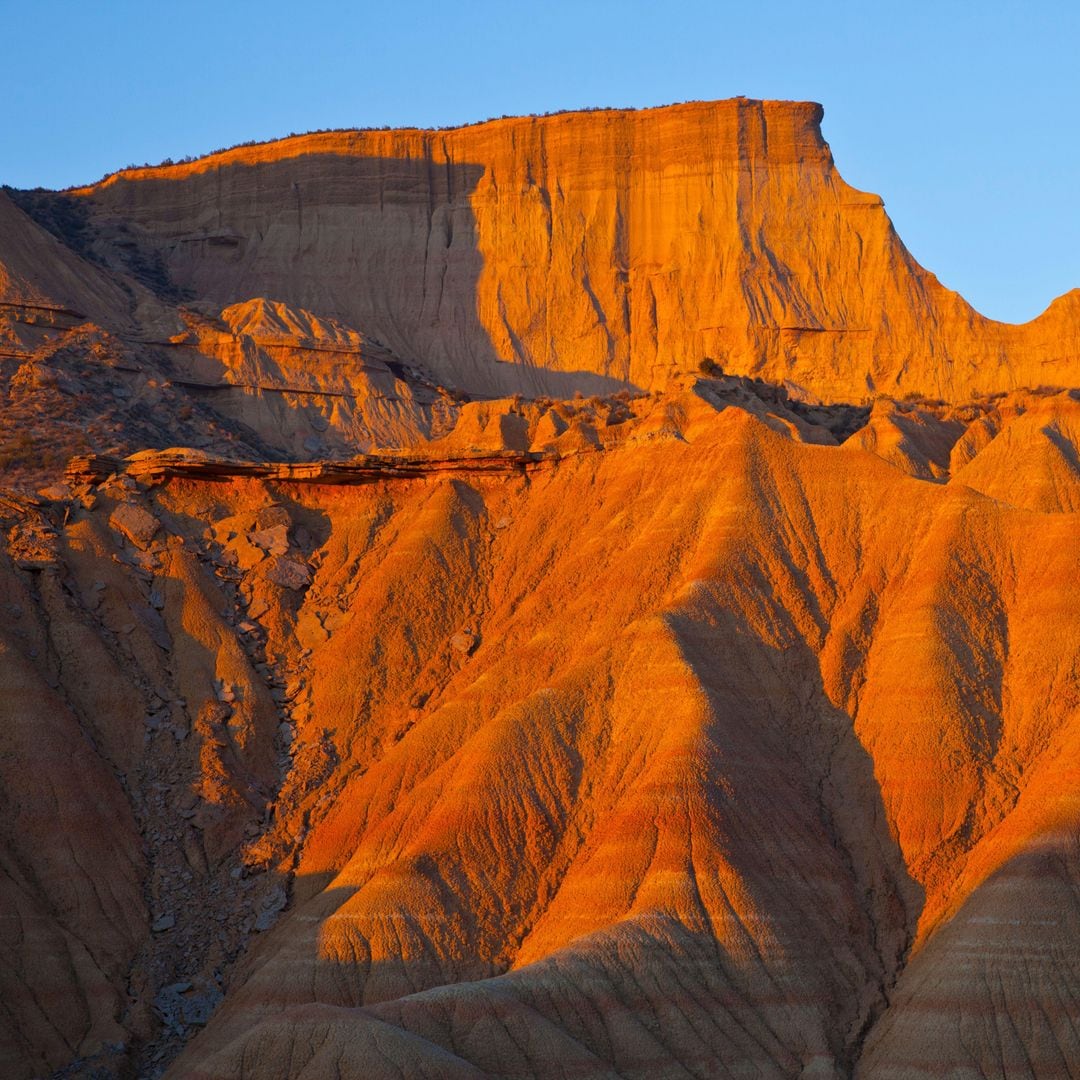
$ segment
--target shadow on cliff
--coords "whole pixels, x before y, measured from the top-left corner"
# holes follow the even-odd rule
[[[485,171],[482,165],[417,158],[379,157],[321,153],[253,165],[234,163],[176,178],[118,179],[99,195],[89,195],[91,218],[121,215],[123,233],[98,235],[112,267],[124,268],[132,243],[166,270],[168,290],[222,306],[261,296],[344,322],[395,353],[400,360],[424,367],[441,383],[475,396],[503,396],[515,393],[560,397],[634,389],[628,381],[583,370],[552,370],[535,365],[507,317],[499,295],[487,320],[496,319],[513,355],[501,355],[481,315],[479,283],[485,266],[471,200]],[[176,207],[168,235],[150,214],[152,207]]]
[[[847,1074],[856,1065],[868,1032],[887,1006],[890,991],[906,965],[925,898],[923,887],[908,874],[903,853],[893,835],[872,758],[857,737],[852,718],[828,698],[814,651],[796,636],[785,649],[764,642],[739,614],[714,606],[705,617],[679,610],[666,619],[709,701],[714,719],[707,732],[709,762],[729,769],[724,785],[736,829],[747,837],[767,829],[774,848],[767,865],[788,869],[787,880],[772,870],[763,874],[753,843],[735,843],[724,854],[760,910],[774,913],[790,907],[790,915],[774,922],[775,946],[780,956],[805,954],[807,930],[820,936],[811,950],[810,977],[819,979],[826,998],[820,1002],[830,1011],[832,1051]],[[848,949],[858,958],[864,984],[856,995],[840,979]],[[810,863],[802,865],[800,851],[809,848],[818,852]],[[811,589],[804,593],[816,605]]]
[[[761,640],[734,615],[714,611],[708,623],[680,611],[666,619],[709,704],[689,769],[664,797],[665,805],[702,807],[686,837],[693,898],[683,913],[661,903],[645,915],[669,928],[655,940],[639,915],[626,914],[601,930],[642,941],[636,968],[610,970],[611,984],[635,985],[643,973],[672,962],[684,974],[696,967],[700,985],[689,991],[681,977],[673,980],[671,994],[708,997],[710,1014],[727,1014],[732,1025],[745,1012],[773,1009],[778,984],[800,986],[797,996],[818,1019],[804,1027],[812,1033],[819,1024],[836,1063],[849,1074],[904,962],[923,899],[891,834],[871,758],[856,738],[850,717],[827,700],[813,652],[804,646],[779,649]],[[434,950],[413,949],[411,955],[373,956],[351,913],[342,910],[359,887],[336,885],[330,872],[293,881],[294,908],[243,963],[234,997],[213,1039],[236,1038],[268,1009],[319,1004],[348,1008],[388,1001],[450,983],[481,982],[508,973],[495,995],[505,1006],[512,988],[528,1002],[530,972],[546,970],[547,958],[512,972],[512,950],[503,967],[470,952],[468,938],[461,938],[456,956],[439,959]],[[456,868],[420,851],[390,866],[392,880],[433,885],[433,894],[451,895]],[[336,959],[324,950],[335,915],[358,936]],[[437,918],[448,926],[468,927],[476,914],[447,905]],[[747,911],[768,913],[768,931],[742,920]],[[739,890],[729,893],[716,867],[730,868]],[[790,1031],[787,1052],[796,1053],[803,1027]],[[583,945],[581,964],[603,963]],[[685,964],[666,955],[665,940]],[[559,955],[574,956],[573,941]],[[730,990],[710,998],[721,983]]]

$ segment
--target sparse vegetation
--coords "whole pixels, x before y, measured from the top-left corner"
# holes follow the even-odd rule
[[[456,124],[438,125],[430,127],[418,127],[411,125],[369,125],[365,126],[316,128],[301,132],[291,131],[286,135],[264,139],[249,139],[194,155],[186,155],[176,159],[168,157],[158,162],[130,163],[87,184],[77,184],[61,190],[67,191],[86,186],[95,186],[123,173],[143,169],[165,168],[170,166],[187,164],[210,157],[249,147],[269,145],[289,139],[328,134],[342,134],[396,131],[444,132],[465,129],[501,120],[520,119],[537,119],[574,114],[601,112],[625,112],[638,111],[632,106],[581,106],[570,108],[544,111],[540,113],[507,114]],[[689,99],[684,101],[668,102],[654,107],[661,108],[681,105],[702,103],[701,99]]]
[[[899,398],[901,403],[917,405],[923,407],[943,407],[947,404],[941,398],[931,398],[917,391],[909,391]]]
[[[35,222],[81,257],[92,262],[101,262],[91,249],[92,231],[89,226],[89,213],[85,204],[80,200],[44,189],[20,190],[5,185],[3,189],[6,195]]]
[[[190,298],[190,294],[176,286],[171,279],[160,251],[132,245],[116,247],[120,260],[130,274],[162,299],[174,302],[180,302]]]

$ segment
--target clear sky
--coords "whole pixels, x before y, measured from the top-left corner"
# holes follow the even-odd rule
[[[988,316],[1023,322],[1080,281],[1080,3],[925,2],[877,3],[694,0],[664,3],[601,0],[330,2],[319,0],[241,2],[0,0],[5,46],[0,82],[6,104],[0,147],[0,184],[55,187],[90,181],[122,165],[199,153],[241,141],[325,127],[458,124],[494,116],[598,105],[643,107],[685,100],[745,96],[818,100],[825,106],[824,132],[846,181],[882,195],[899,232],[916,258]]]

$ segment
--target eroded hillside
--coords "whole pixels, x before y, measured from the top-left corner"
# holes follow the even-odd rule
[[[1023,328],[986,322],[910,260],[877,201],[838,179],[813,105],[743,101],[499,122],[454,132],[335,133],[239,149],[176,167],[128,172],[74,193],[0,193],[0,372],[3,376],[0,598],[0,1072],[15,1077],[363,1077],[1062,1076],[1080,1059],[1075,990],[1080,983],[1080,682],[1080,410],[1075,296]]]
[[[488,406],[491,443],[314,470],[224,464],[198,455],[139,455],[129,463],[77,461],[57,502],[8,509],[6,696],[9,904],[23,930],[8,941],[9,1067],[40,1073],[81,1057],[163,1061],[221,1005],[176,1066],[176,1076],[465,1075],[559,1075],[570,1060],[583,1075],[715,1074],[749,1064],[769,1074],[866,1072],[1033,1064],[1038,1076],[1077,1052],[1068,1000],[1076,975],[1075,827],[1077,474],[1062,466],[1062,441],[1074,447],[1079,404],[1070,396],[1017,400],[967,422],[900,409],[837,445],[825,428],[723,402],[711,380],[682,395],[555,407]],[[918,478],[944,442],[963,463],[954,477]],[[999,439],[1027,458],[1025,476],[994,464]],[[970,459],[966,448],[987,423],[1003,429]],[[55,968],[35,962],[48,941],[71,960]],[[884,434],[906,424],[907,456]],[[1008,1039],[998,1028],[1023,1016],[1030,1025]]]

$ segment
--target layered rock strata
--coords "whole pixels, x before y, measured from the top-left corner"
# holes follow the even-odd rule
[[[723,401],[724,380],[708,380],[684,394],[632,400],[605,425],[589,402],[559,408],[600,435],[544,450],[455,450],[408,470],[395,461],[315,472],[214,461],[190,451],[75,463],[53,502],[7,504],[5,652],[5,725],[12,922],[5,969],[6,1073],[30,1077],[79,1059],[84,1069],[135,1062],[149,1075],[189,1041],[171,1076],[288,1078],[340,1075],[625,1075],[935,1075],[966,1070],[1051,1076],[1078,1052],[1069,1003],[1076,976],[1075,621],[1080,473],[1070,465],[1080,434],[1073,396],[1019,397],[985,410],[883,409],[841,445],[825,426]],[[550,412],[504,402],[483,427],[501,439],[512,414],[532,447],[544,438]],[[47,760],[63,813],[43,810],[24,763]],[[40,933],[66,941],[73,964],[42,967]],[[1026,463],[1022,476],[996,462],[999,439]],[[93,813],[76,812],[74,768]]]
[[[916,263],[897,236],[879,198],[844,183],[821,132],[820,105],[738,99],[635,112],[609,110],[497,121],[458,130],[336,132],[238,148],[181,165],[125,171],[70,194],[93,237],[91,250],[118,266],[132,243],[163,266],[177,289],[223,306],[260,294],[355,325],[403,358],[426,363],[442,383],[481,393],[594,391],[623,384],[651,390],[709,357],[731,372],[791,383],[827,400],[861,400],[878,393],[918,393],[958,400],[1024,386],[1075,386],[1080,345],[1080,292],[1061,297],[1038,319],[1019,328],[986,320]]]
[[[1059,1077],[1080,1060],[1078,799],[1080,419],[1077,293],[1022,328],[986,321],[912,261],[876,198],[852,190],[836,174],[815,105],[737,100],[634,113],[613,111],[500,121],[449,132],[337,132],[239,148],[178,166],[126,171],[76,192],[0,192],[0,1072],[5,1076],[243,1078],[523,1076]]]

